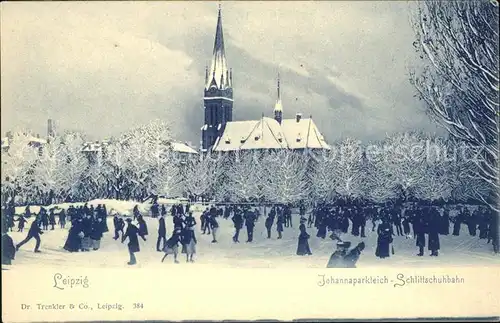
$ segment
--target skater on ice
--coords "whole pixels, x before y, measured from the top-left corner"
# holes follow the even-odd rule
[[[42,252],[39,250],[41,242],[40,235],[44,234],[40,227],[38,221],[34,220],[31,225],[29,230],[28,233],[27,237],[16,246],[16,251],[18,251],[22,246],[28,242],[33,238],[35,239],[36,243],[34,250],[35,254],[36,253]]]
[[[182,237],[181,236],[181,229],[177,228],[178,229],[175,229],[172,235],[167,241],[166,246],[164,250],[165,253],[161,261],[161,262],[165,262],[164,261],[168,255],[173,255],[174,257],[174,263],[180,263],[177,259],[178,251],[178,246],[181,241]]]
[[[163,213],[162,213],[159,218],[158,223],[159,223],[158,232],[158,237],[156,245],[156,249],[159,253],[160,252],[165,248],[166,240],[166,228],[165,217]],[[162,246],[160,249],[160,245]]]
[[[181,253],[186,254],[186,262],[194,262],[193,256],[196,254],[196,247],[197,241],[195,235],[195,228],[192,226],[186,226],[182,232],[182,249]]]
[[[140,213],[137,217],[138,226],[139,232],[139,236],[145,241],[146,241],[146,237],[148,234],[148,230],[147,225],[142,215]]]
[[[310,237],[306,230],[305,222],[306,222],[305,218],[301,218],[299,229],[300,233],[298,239],[298,245],[296,254],[299,255],[312,255],[312,253],[310,249],[308,241]]]
[[[129,255],[130,259],[129,260],[128,265],[135,265],[137,262],[135,255],[135,253],[140,252],[140,248],[138,238],[139,230],[133,223],[132,225],[132,221],[131,217],[126,219],[127,225],[126,231],[122,238],[121,242],[124,243],[127,238],[129,239],[128,246]]]
[[[63,248],[70,252],[79,252],[82,248],[82,240],[84,236],[83,229],[82,219],[74,217],[71,222],[71,226],[69,230],[67,238]]]

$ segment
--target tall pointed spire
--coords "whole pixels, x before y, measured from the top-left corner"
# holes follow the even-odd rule
[[[277,98],[274,109],[274,116],[276,121],[281,124],[282,118],[283,108],[281,100],[281,94],[280,79],[280,75],[278,72],[277,85]]]
[[[206,89],[207,89],[214,85],[219,89],[223,89],[224,85],[221,81],[224,77],[228,70],[225,54],[224,40],[223,33],[222,22],[221,9],[221,5],[219,2],[218,16],[214,46],[212,59],[210,71],[213,78],[206,82]]]

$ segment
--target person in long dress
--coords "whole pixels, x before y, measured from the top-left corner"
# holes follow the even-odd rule
[[[298,240],[297,255],[312,255],[312,253],[309,246],[308,240],[311,236],[306,232],[305,219],[301,219],[299,228],[300,232]]]
[[[167,241],[164,251],[165,253],[161,261],[162,263],[168,255],[173,254],[174,256],[174,263],[180,263],[177,259],[178,251],[178,245],[181,241],[181,230],[182,229],[179,228],[175,229],[173,235]]]
[[[71,222],[71,226],[69,230],[67,239],[63,248],[68,251],[71,252],[77,252],[81,249],[82,243],[82,239],[84,235],[83,232],[82,219],[80,218],[73,218]]]
[[[186,227],[182,232],[182,253],[186,253],[186,262],[194,262],[193,257],[195,253],[196,255],[196,247],[197,241],[195,235],[194,227]]]
[[[390,256],[390,245],[393,241],[392,234],[393,236],[392,230],[387,218],[384,218],[382,223],[378,226],[377,231],[378,235],[376,252],[375,255],[380,258],[386,258]]]
[[[142,215],[139,214],[137,217],[137,221],[139,226],[139,236],[145,241],[146,241],[146,237],[148,234],[148,230],[147,225]]]

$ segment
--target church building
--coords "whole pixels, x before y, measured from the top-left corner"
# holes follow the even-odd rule
[[[259,120],[233,121],[233,93],[232,70],[228,68],[225,52],[223,35],[221,11],[219,7],[214,47],[210,69],[206,68],[204,96],[204,124],[202,128],[202,152],[226,152],[242,150],[285,149],[331,149],[310,116],[309,118],[303,118],[301,113],[297,113],[293,119],[284,119],[279,75],[277,82],[277,97],[272,117],[267,117],[263,115]]]

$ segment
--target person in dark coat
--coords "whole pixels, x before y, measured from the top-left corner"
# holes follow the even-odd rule
[[[182,230],[184,226],[184,222],[182,216],[183,216],[182,213],[178,212],[177,212],[173,219],[174,230],[177,229]]]
[[[113,220],[115,235],[113,239],[116,240],[121,236],[119,234],[121,231],[122,237],[124,233],[123,230],[125,225],[123,219],[119,218],[117,214],[115,214]]]
[[[316,237],[323,239],[327,238],[326,237],[327,231],[327,221],[326,217],[325,210],[320,210],[318,214],[317,221],[317,229],[318,229]]]
[[[62,209],[58,216],[58,220],[60,227],[61,228],[65,228],[66,222],[66,213],[64,209]]]
[[[351,250],[343,257],[344,263],[345,268],[356,268],[356,264],[359,259],[360,256],[365,247],[365,243],[364,242],[360,242],[356,247]]]
[[[211,234],[210,221],[210,213],[208,209],[206,209],[202,214],[200,217],[201,223],[201,229],[203,230],[202,234]],[[208,231],[208,232],[205,231],[209,230]]]
[[[137,218],[138,223],[139,227],[139,234],[141,238],[145,241],[146,241],[146,237],[148,234],[148,230],[147,225],[142,215],[138,215]]]
[[[447,206],[446,205],[443,211],[443,215],[441,217],[441,229],[439,233],[443,235],[449,235],[450,218],[449,214],[449,210]]]
[[[487,243],[488,243],[492,242],[493,250],[496,253],[500,252],[499,251],[499,240],[498,236],[499,224],[499,217],[500,215],[495,211],[490,208],[489,208],[485,211],[489,214],[488,219],[488,239]]]
[[[30,218],[31,216],[30,206],[28,206],[30,205],[26,206],[25,211],[25,218]]]
[[[181,253],[185,253],[186,255],[186,262],[194,262],[193,257],[195,253],[196,255],[196,247],[197,241],[195,235],[194,227],[190,227],[186,226],[186,227],[181,233],[182,245],[182,249]]]
[[[159,215],[159,205],[156,203],[154,203],[151,207],[151,213],[153,218],[157,218]]]
[[[209,224],[211,228],[213,238],[212,243],[217,243],[217,234],[219,226],[217,219],[216,220],[217,215],[211,215],[209,219]]]
[[[387,218],[384,218],[382,223],[378,226],[377,231],[378,237],[377,241],[377,245],[375,255],[380,258],[386,258],[390,256],[390,251],[389,253],[390,245],[393,241],[392,234],[393,236],[392,230]]]
[[[174,229],[173,235],[167,240],[166,246],[164,250],[165,253],[161,261],[162,263],[168,255],[173,254],[174,256],[174,263],[180,263],[177,259],[178,251],[178,246],[181,241],[182,237],[181,236],[181,229],[177,228],[178,229]]]
[[[362,238],[366,237],[365,231],[366,223],[366,217],[362,212],[362,210],[358,210],[358,218],[360,229],[360,235]]]
[[[255,224],[255,219],[256,221],[255,215],[252,211],[248,210],[245,213],[245,225],[247,229],[247,241],[245,242],[253,242],[253,236]]]
[[[157,241],[156,247],[157,251],[161,252],[165,247],[166,241],[166,226],[165,221],[163,213],[159,218],[158,238]],[[162,244],[162,248],[160,248],[160,244]]]
[[[187,215],[184,220],[184,223],[185,227],[190,228],[195,228],[197,224],[196,220],[193,215],[192,211],[188,211],[187,214]]]
[[[402,221],[403,231],[406,239],[410,238],[411,236],[410,221],[410,217],[408,213],[409,213],[409,210],[407,210],[404,215]]]
[[[426,242],[426,239],[425,234],[427,230],[427,225],[424,220],[425,219],[421,216],[420,216],[415,219],[414,225],[414,229],[416,240],[416,246],[419,247],[419,252],[416,256],[423,256]]]
[[[440,226],[440,217],[439,213],[436,208],[432,207],[429,209],[429,213],[430,219],[428,229],[428,248],[431,252],[430,256],[438,256],[438,251],[440,248],[439,232]]]
[[[40,212],[41,216],[41,220],[43,228],[43,230],[48,230],[49,222],[49,217],[44,208],[41,208]]]
[[[100,242],[103,236],[104,230],[104,221],[103,223],[102,217],[98,217],[97,220],[92,223],[92,231],[90,236],[92,240],[92,247],[94,251],[98,250],[100,247]]]
[[[101,216],[103,224],[103,227],[104,231],[102,232],[108,232],[109,230],[107,222],[108,213],[107,212],[106,205],[103,205],[101,211]]]
[[[479,207],[479,215],[480,213],[479,219],[479,223],[478,227],[479,231],[479,238],[482,239],[487,239],[488,235],[488,222],[487,213],[486,213],[484,208],[483,207]]]
[[[81,246],[82,251],[88,252],[92,246],[92,241],[91,237],[92,231],[92,225],[93,221],[89,213],[83,218],[82,223],[82,230],[84,234],[84,236],[82,240],[82,248]]]
[[[122,237],[121,243],[125,243],[124,242],[127,238],[129,239],[128,246],[129,253],[130,259],[128,263],[126,264],[131,265],[135,265],[137,262],[135,255],[136,252],[140,252],[140,250],[138,238],[139,230],[136,226],[132,224],[132,219],[128,218],[126,220],[127,224],[127,228],[125,233]]]
[[[341,229],[343,233],[347,233],[349,228],[349,224],[348,213],[349,212],[345,211],[341,214]]]
[[[18,231],[16,232],[23,232],[25,225],[27,222],[27,221],[23,215],[20,215],[16,221],[18,221]]]
[[[14,211],[12,214],[8,214],[7,217],[7,230],[13,231],[14,225],[15,227],[14,213]]]
[[[270,213],[266,219],[265,221],[265,225],[267,232],[267,238],[270,239],[271,237],[271,231],[274,220],[274,216]]]
[[[472,215],[467,217],[467,225],[469,232],[470,235],[472,236],[476,236],[477,230],[477,226],[478,222],[479,214],[478,210],[474,210],[476,211],[473,211]]]
[[[347,265],[344,259],[351,244],[350,242],[346,241],[344,242],[339,242],[336,244],[337,248],[336,250],[330,257],[326,267],[329,268],[347,268]]]
[[[234,216],[233,214],[232,220],[234,225],[235,231],[235,233],[233,237],[233,242],[238,243],[239,243],[239,233],[243,226],[243,220],[240,209],[235,209]]]
[[[310,236],[306,231],[305,221],[301,219],[301,223],[299,227],[300,233],[298,239],[298,245],[296,254],[299,255],[312,255],[312,253],[309,246],[308,240]]]
[[[39,224],[36,220],[34,220],[31,225],[29,230],[28,233],[27,237],[16,246],[16,251],[17,251],[26,243],[33,238],[36,240],[36,243],[34,251],[35,253],[39,253],[40,252],[39,248],[41,243],[40,235],[44,232],[40,229]]]
[[[292,218],[292,214],[291,210],[289,206],[286,206],[284,209],[285,222],[285,226],[287,227],[291,227],[293,228]]]
[[[14,261],[15,258],[16,248],[12,239],[8,234],[8,232],[4,229],[2,229],[2,236],[1,249],[2,261],[2,265],[11,265],[13,259]]]
[[[54,211],[54,209],[52,209],[50,210],[49,219],[49,223],[51,226],[51,230],[55,230],[56,221]]]
[[[167,212],[166,208],[164,204],[162,204],[161,211],[161,216],[162,214],[165,218],[167,216]]]
[[[138,208],[138,205],[135,205],[133,209],[133,220],[136,220],[137,216],[140,215],[140,212]]]
[[[464,219],[464,209],[461,209],[459,213],[455,216],[453,222],[454,222],[453,229],[453,233],[451,233],[455,236],[459,236],[460,234],[461,225]]]
[[[69,230],[67,239],[63,248],[68,251],[71,252],[77,252],[81,249],[83,236],[84,236],[83,231],[82,219],[81,218],[77,218],[75,217],[71,222],[71,226]]]
[[[284,229],[284,221],[285,223],[284,215],[280,212],[277,217],[277,224],[276,228],[278,233],[278,235],[277,239],[282,239],[282,233]]]

